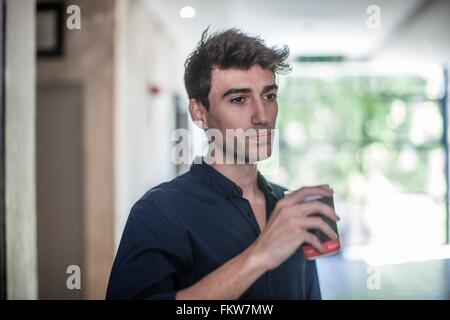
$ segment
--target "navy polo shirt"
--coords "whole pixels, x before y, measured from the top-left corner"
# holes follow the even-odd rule
[[[189,171],[169,181],[152,188],[136,202],[132,208],[126,224],[110,276],[106,299],[175,299],[176,292],[192,285],[234,257],[240,254],[255,241],[261,232],[249,202],[244,198],[240,187],[206,163],[192,163]],[[320,299],[321,297],[315,262],[306,260],[301,249],[297,251],[293,255],[275,269],[265,273],[255,281],[241,297],[241,299]],[[277,201],[283,197],[285,189],[275,184],[270,183],[258,172],[258,186],[264,194],[266,202],[266,217],[268,221]]]

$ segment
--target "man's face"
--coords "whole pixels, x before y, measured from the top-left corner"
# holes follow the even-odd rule
[[[275,128],[278,107],[276,99],[277,89],[272,71],[261,68],[258,64],[247,70],[231,69],[221,69],[215,68],[212,70],[211,85],[211,89],[208,97],[210,106],[209,110],[206,114],[208,128],[218,129],[223,134],[224,140],[226,140],[226,129],[242,129],[246,132],[250,132],[250,137],[244,140],[235,140],[234,157],[239,146],[242,147],[245,145],[245,157],[248,161],[248,156],[249,152],[255,152],[252,154],[258,154],[257,160],[262,160],[269,157],[272,152],[273,132],[271,129]],[[230,155],[230,148],[227,148],[226,141],[224,141],[222,147],[227,149],[223,150]],[[251,133],[256,131],[256,136]]]

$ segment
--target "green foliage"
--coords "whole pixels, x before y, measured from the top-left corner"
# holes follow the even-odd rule
[[[285,85],[279,93],[279,109],[278,126],[280,130],[280,163],[292,179],[287,185],[292,188],[301,185],[317,183],[331,183],[346,198],[352,198],[349,177],[354,176],[366,177],[380,171],[394,185],[403,192],[412,192],[427,193],[427,188],[432,157],[439,151],[443,158],[442,130],[442,115],[438,102],[428,101],[425,93],[426,81],[418,77],[397,77],[393,78],[381,77],[343,77],[329,81],[313,78],[288,78]],[[309,181],[298,181],[305,176],[311,177]]]

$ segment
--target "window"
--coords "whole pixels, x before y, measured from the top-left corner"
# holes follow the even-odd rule
[[[329,183],[337,191],[335,200],[337,212],[342,218],[339,229],[344,249],[354,246],[379,246],[405,250],[416,250],[417,246],[442,245],[446,240],[446,200],[447,188],[445,168],[446,154],[444,139],[444,123],[442,103],[437,99],[442,86],[441,77],[428,78],[418,75],[381,75],[341,73],[336,68],[332,74],[316,72],[318,76],[290,76],[283,80],[279,95],[279,116],[277,125],[280,130],[280,169],[271,179],[293,189],[306,185]]]

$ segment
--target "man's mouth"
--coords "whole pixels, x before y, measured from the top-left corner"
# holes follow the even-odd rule
[[[268,130],[270,129],[266,130],[263,130],[259,132],[258,131],[255,135],[251,135],[250,138],[250,139],[255,140],[259,143],[267,143],[271,141],[272,134],[272,130]]]
[[[272,131],[272,129],[259,129],[261,130],[257,130],[255,134],[252,136],[259,137],[267,136],[271,135]]]

